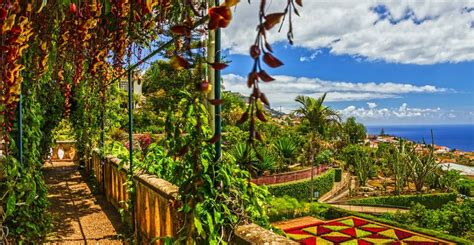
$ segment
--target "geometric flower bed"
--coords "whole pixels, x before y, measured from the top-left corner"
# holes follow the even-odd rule
[[[440,244],[452,244],[452,243],[442,240],[417,233],[394,227],[357,217],[350,216],[343,218],[296,227],[285,229],[284,232],[292,239],[306,245],[332,244],[349,245],[396,244],[423,245]]]

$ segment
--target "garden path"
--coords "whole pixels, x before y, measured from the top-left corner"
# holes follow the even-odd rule
[[[50,211],[53,217],[53,232],[47,236],[46,243],[57,244],[122,244],[121,235],[126,229],[122,223],[119,214],[112,205],[107,202],[104,196],[98,195],[94,195],[89,185],[86,184],[86,178],[82,175],[73,161],[54,161],[51,163],[45,163],[43,169],[46,183],[49,189],[48,198],[51,203],[50,207]]]
[[[394,208],[385,207],[365,206],[354,205],[334,204],[330,204],[330,205],[350,211],[352,211],[364,213],[381,214],[386,213],[407,212],[410,210],[406,209]]]

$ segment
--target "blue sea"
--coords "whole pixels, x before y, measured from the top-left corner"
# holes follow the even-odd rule
[[[417,142],[423,142],[423,138],[426,143],[431,143],[431,135],[430,131],[433,130],[434,138],[434,144],[448,147],[452,149],[457,149],[465,151],[474,151],[474,124],[469,125],[400,125],[366,126],[368,134],[379,135],[383,127],[385,134],[405,138]]]

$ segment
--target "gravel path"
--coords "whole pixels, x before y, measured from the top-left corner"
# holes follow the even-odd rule
[[[55,162],[45,164],[43,169],[46,183],[49,189],[50,211],[53,217],[53,232],[48,235],[46,244],[123,244],[119,235],[126,231],[125,227],[121,222],[119,214],[112,205],[107,202],[104,196],[92,194],[91,190],[86,183],[86,178],[82,176],[78,170],[78,166],[71,162]]]

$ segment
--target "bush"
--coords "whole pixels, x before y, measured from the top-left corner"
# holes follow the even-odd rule
[[[470,197],[474,195],[474,180],[468,179],[462,179],[458,181],[457,185],[457,189],[459,193]]]
[[[335,169],[331,169],[326,172],[320,175],[315,177],[312,182],[309,180],[304,180],[285,183],[272,185],[267,186],[270,193],[277,197],[287,196],[295,198],[299,200],[308,200],[309,195],[311,188],[311,184],[315,185],[314,186],[314,191],[318,191],[320,197],[326,193],[331,190],[334,184],[335,173]]]
[[[389,206],[394,207],[409,208],[418,203],[424,206],[429,209],[436,209],[440,208],[444,205],[451,201],[456,201],[457,193],[438,193],[436,194],[407,195],[394,196],[374,197],[370,198],[356,199],[347,201],[348,204],[358,205],[379,206]]]
[[[336,169],[335,170],[335,182],[340,182],[342,179],[342,169],[338,168]]]

